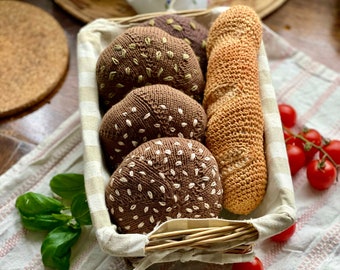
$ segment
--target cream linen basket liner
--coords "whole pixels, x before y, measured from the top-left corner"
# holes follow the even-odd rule
[[[149,235],[135,234],[118,234],[115,225],[111,223],[105,202],[104,190],[110,176],[103,164],[98,132],[102,117],[99,108],[95,71],[97,59],[102,51],[119,34],[142,19],[154,17],[157,13],[140,15],[123,19],[98,19],[84,26],[78,34],[77,48],[78,52],[79,90],[80,108],[84,149],[84,172],[87,197],[98,242],[103,252],[116,257],[141,257],[135,264],[136,269],[145,269],[154,263],[176,261],[193,261],[208,262],[220,264],[251,260],[254,255],[253,247],[256,242],[267,238],[289,227],[295,221],[295,203],[293,189],[275,94],[271,81],[270,71],[264,46],[262,42],[258,58],[259,63],[261,95],[265,124],[265,150],[268,167],[268,183],[266,195],[260,206],[248,216],[231,216],[230,214],[218,219],[176,219],[167,221],[159,225]],[[218,7],[207,10],[197,10],[182,12],[184,16],[191,16],[208,27],[217,16],[227,8]]]

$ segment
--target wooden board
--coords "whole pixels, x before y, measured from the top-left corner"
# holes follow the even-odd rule
[[[55,4],[56,3],[66,11],[81,21],[86,23],[98,18],[102,18],[121,17],[137,15],[135,11],[125,0],[55,0]]]
[[[56,4],[57,4],[69,13],[83,22],[87,23],[95,19],[100,18],[109,18],[128,17],[136,15],[136,13],[132,7],[124,0],[54,0]],[[286,0],[209,0],[209,7],[222,6],[229,6],[237,4],[244,4],[250,6],[254,8],[261,18],[269,14],[281,6]]]

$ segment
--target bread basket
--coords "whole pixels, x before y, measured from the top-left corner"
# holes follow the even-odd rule
[[[138,234],[119,234],[116,229],[116,225],[112,224],[105,203],[104,191],[110,177],[105,167],[100,146],[98,131],[102,116],[100,112],[95,74],[96,62],[100,53],[114,38],[126,29],[142,21],[160,14],[152,13],[117,19],[97,19],[83,27],[79,32],[77,45],[78,55],[79,97],[84,149],[84,170],[86,191],[94,227],[96,231],[97,240],[103,252],[116,257],[138,257],[134,264],[135,269],[145,269],[156,263],[178,261],[184,262],[193,261],[218,264],[224,264],[251,260],[254,256],[254,246],[258,242],[278,233],[291,225],[295,218],[295,205],[293,189],[279,115],[277,107],[275,92],[272,85],[268,62],[263,41],[258,56],[260,77],[261,98],[265,123],[265,152],[268,170],[268,184],[265,198],[257,209],[247,216],[238,216],[226,213],[222,214],[223,218],[213,219],[175,219],[164,222],[158,226],[148,235]],[[178,12],[184,16],[191,16],[201,23],[209,27],[212,22],[227,7],[217,7],[205,10],[195,10]]]

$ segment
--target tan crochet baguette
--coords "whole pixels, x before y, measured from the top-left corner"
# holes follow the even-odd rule
[[[206,137],[206,144],[217,160],[219,166],[224,193],[223,204],[224,208],[235,214],[249,214],[259,205],[265,195],[267,180],[267,171],[263,145],[264,125],[260,96],[258,61],[257,57],[262,37],[261,21],[255,11],[246,6],[234,6],[223,13],[216,19],[210,29],[207,42],[208,65],[206,86],[203,104],[207,112],[208,117]]]

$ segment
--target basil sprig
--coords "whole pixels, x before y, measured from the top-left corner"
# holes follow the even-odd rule
[[[18,197],[16,201],[16,206],[22,215],[27,216],[34,216],[38,214],[42,214],[59,213],[64,207],[64,206],[60,201],[50,197],[48,197],[44,195],[32,192],[28,192]]]
[[[24,227],[29,230],[36,231],[49,231],[59,226],[66,225],[72,218],[71,216],[62,214],[55,214],[51,213],[53,214],[40,214],[33,216],[28,217],[23,215],[21,215],[21,220]]]
[[[76,242],[80,236],[81,232],[81,227],[75,228],[68,226],[59,226],[54,229],[48,233],[42,244],[41,248],[42,260],[45,266],[58,269],[69,269],[70,264],[71,248]]]
[[[71,174],[59,174],[53,177],[50,182],[50,187],[53,192],[58,195],[64,199],[68,200],[72,200],[73,198],[74,197],[80,193],[84,193],[85,191],[84,180],[84,176],[80,174],[73,174],[69,173]]]
[[[81,226],[92,224],[84,186],[84,177],[80,174],[58,174],[51,179],[50,183],[50,187],[53,192],[61,198],[57,199],[33,192],[28,192],[19,196],[16,201],[15,205],[20,214],[22,223],[25,228],[32,231],[46,231],[48,233],[42,243],[41,250],[43,264],[47,267],[63,270],[69,270],[71,253],[71,248],[79,238],[81,233]]]
[[[92,224],[91,219],[89,208],[87,203],[86,194],[84,193],[79,193],[73,198],[71,206],[71,212],[76,221],[81,225],[90,225]]]

